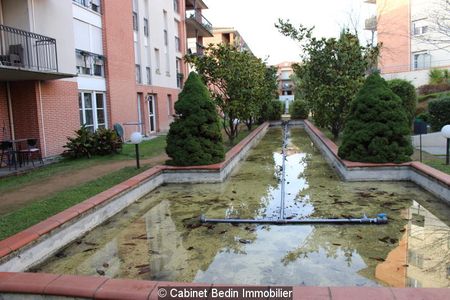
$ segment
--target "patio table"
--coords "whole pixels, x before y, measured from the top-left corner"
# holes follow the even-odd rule
[[[27,138],[22,138],[18,139],[11,139],[3,140],[3,141],[12,143],[12,151],[13,149],[12,162],[10,163],[14,164],[16,170],[17,170],[18,152],[19,149],[20,151],[20,147],[17,146],[21,145],[19,144],[25,142],[29,139]],[[23,162],[20,162],[20,168],[22,163]]]

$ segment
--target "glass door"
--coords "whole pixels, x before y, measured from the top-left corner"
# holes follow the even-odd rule
[[[153,95],[148,95],[147,98],[148,107],[149,125],[149,131],[150,133],[154,133],[156,130],[156,124],[155,105],[155,96]]]

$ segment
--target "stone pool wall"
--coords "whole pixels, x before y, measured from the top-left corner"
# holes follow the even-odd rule
[[[260,141],[269,128],[269,123],[264,123],[253,131],[244,139],[227,153],[224,162],[206,166],[184,167],[156,166],[101,193],[54,216],[0,242],[0,271],[17,272],[26,270],[48,258],[69,243],[88,232],[159,186],[164,183],[211,183],[225,180],[242,159],[247,155],[249,150]]]
[[[373,163],[363,163],[344,160],[338,157],[338,147],[310,122],[306,120],[304,121],[296,121],[292,122],[293,125],[305,128],[306,131],[314,143],[320,150],[326,160],[342,179],[348,181],[412,181],[446,203],[450,205],[450,175],[442,172],[417,161],[400,164],[388,163],[379,164]]]

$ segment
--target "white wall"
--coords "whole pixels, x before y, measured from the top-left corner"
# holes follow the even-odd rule
[[[103,46],[102,23],[101,15],[81,5],[72,2],[73,24],[75,49],[77,49],[86,51],[92,53],[103,55]],[[106,91],[106,78],[79,74],[77,78],[78,86],[78,90],[91,91]],[[74,51],[75,56],[75,50]]]
[[[445,10],[444,8],[446,0],[411,0],[411,31],[412,35],[411,42],[411,62],[414,69],[413,53],[424,52],[428,52],[431,57],[431,67],[448,66],[450,65],[450,53],[448,49],[441,49],[447,44],[443,43],[432,44],[431,42],[423,41],[426,39],[441,40],[448,40],[448,36],[441,35],[435,32],[436,24],[436,16],[442,16],[444,13],[449,12],[450,7]],[[424,26],[428,26],[428,32],[424,33],[425,34],[414,35],[413,23],[420,27]]]
[[[75,56],[74,35],[72,17],[72,1],[66,0],[30,0],[33,8],[33,18],[30,30],[39,34],[45,35],[56,39],[57,44],[58,58],[59,72],[74,74],[75,72]]]
[[[416,87],[418,87],[425,84],[428,84],[428,76],[429,70],[416,70],[418,71],[402,72],[400,73],[382,74],[382,77],[387,80],[396,79],[401,79],[409,81]]]
[[[177,78],[176,65],[176,57],[182,58],[182,54],[175,51],[175,36],[177,31],[175,27],[174,19],[181,20],[179,15],[174,12],[173,1],[155,0],[138,0],[138,9],[139,29],[137,39],[139,48],[136,52],[137,57],[136,62],[141,65],[142,83],[146,84],[146,67],[151,67],[152,83],[153,86],[167,87],[176,89]],[[169,75],[166,74],[166,60],[164,38],[164,27],[165,29],[163,10],[167,11],[168,48],[169,66]],[[160,74],[156,74],[155,57],[155,48],[159,49],[160,55]],[[144,34],[144,17],[149,20],[149,34],[148,41]]]

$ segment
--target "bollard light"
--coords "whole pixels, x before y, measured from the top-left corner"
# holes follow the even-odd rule
[[[450,143],[450,125],[446,125],[442,127],[441,132],[441,133],[447,141],[446,146],[446,165],[449,165],[449,155],[450,149],[449,151]]]
[[[134,144],[135,144],[136,160],[136,166],[138,170],[140,168],[139,153],[139,144],[142,142],[143,138],[141,133],[139,132],[133,132],[130,137],[131,143]]]

